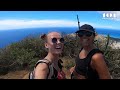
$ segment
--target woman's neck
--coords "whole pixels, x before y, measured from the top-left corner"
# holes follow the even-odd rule
[[[47,53],[49,54],[44,58],[47,59],[52,63],[58,62],[59,58],[59,55],[55,55],[51,53]]]
[[[51,54],[53,53],[48,53],[48,55],[44,58],[47,59],[52,63],[52,64],[54,68],[58,71],[60,70],[58,66],[59,55]]]

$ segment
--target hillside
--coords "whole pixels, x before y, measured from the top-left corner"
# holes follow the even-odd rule
[[[22,79],[29,71],[33,70],[33,68],[35,64],[37,61],[45,56],[46,56],[46,51],[44,48],[44,44],[42,40],[38,37],[29,37],[25,38],[21,41],[16,43],[12,43],[12,44],[3,49],[0,49],[0,79],[20,79],[18,78]],[[64,66],[64,70],[67,75],[67,79],[71,78],[70,77],[70,73],[69,70],[73,65],[74,67],[74,60],[75,58],[78,54],[80,47],[81,47],[79,43],[79,38],[74,34],[69,34],[64,37],[66,42],[64,48],[63,55],[62,53],[61,57],[64,63],[63,66]],[[119,43],[119,39],[111,38],[110,36],[109,40],[110,38],[109,42],[110,42],[107,47],[108,48],[107,51],[104,52],[106,53],[105,57],[108,62],[108,66],[111,74],[113,77],[114,78],[120,78],[120,49],[113,48],[117,45],[113,45],[116,43],[115,42]],[[96,44],[100,49],[104,51],[107,44],[106,43],[108,42],[108,38],[104,37],[106,36],[98,35],[96,38],[97,41]]]

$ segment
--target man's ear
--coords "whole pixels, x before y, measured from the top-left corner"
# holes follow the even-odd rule
[[[98,36],[97,32],[96,34],[95,32],[95,36]]]

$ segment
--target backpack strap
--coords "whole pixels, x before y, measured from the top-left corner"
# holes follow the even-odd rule
[[[50,64],[49,67],[49,72],[47,76],[47,79],[51,79],[51,77],[54,73],[54,69],[52,64]]]
[[[58,61],[58,65],[60,69],[61,70],[62,70],[63,66],[64,65],[60,64],[64,62],[60,59]]]
[[[38,60],[38,61],[35,65],[35,69],[36,67],[39,63],[45,63],[49,66],[51,64],[49,60],[47,59],[41,59],[43,60]]]

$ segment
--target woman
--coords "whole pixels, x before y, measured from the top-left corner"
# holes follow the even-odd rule
[[[107,65],[106,65],[103,53],[98,49],[97,48],[94,44],[94,39],[96,35],[95,30],[91,25],[85,24],[83,25],[79,28],[81,29],[76,32],[80,39],[80,43],[82,47],[77,58],[75,60],[76,65],[70,69],[71,74],[71,78],[74,79],[109,79],[111,78],[110,75]]]
[[[64,44],[64,40],[60,33],[56,32],[51,32],[46,35],[43,35],[42,38],[43,39],[45,40],[45,48],[47,48],[48,52],[47,56],[42,60],[39,60],[36,64],[33,72],[31,73],[30,74],[30,79],[65,79],[65,74],[62,70],[62,66],[61,64],[62,62],[59,56],[62,52]]]

